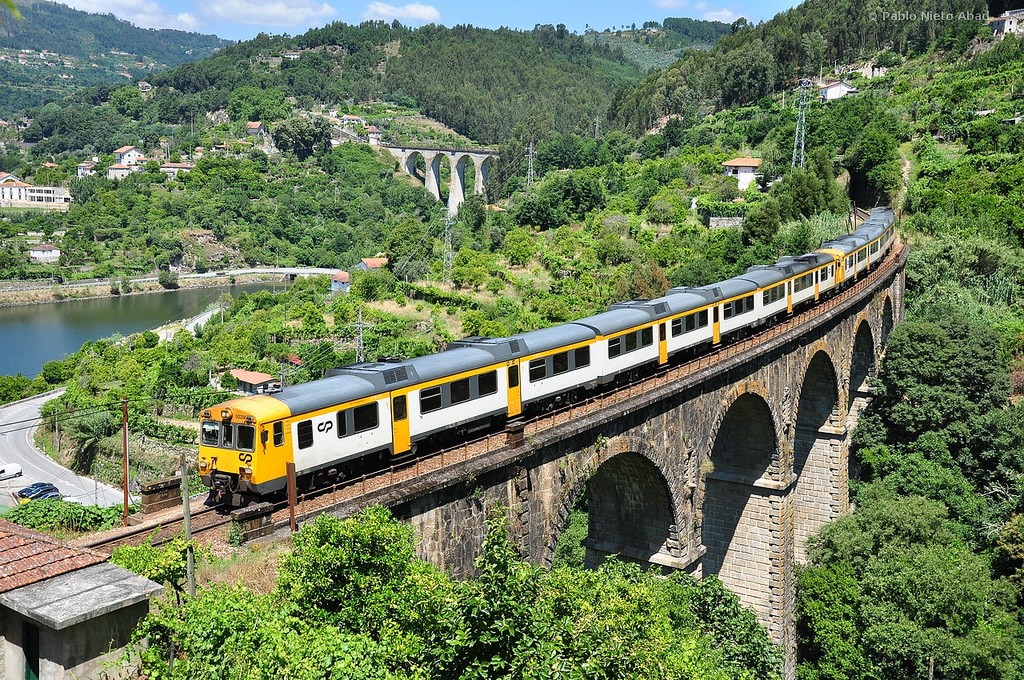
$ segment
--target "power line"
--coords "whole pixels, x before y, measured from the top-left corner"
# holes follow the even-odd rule
[[[800,80],[800,94],[797,125],[792,158],[791,167],[795,167],[799,164],[802,169],[805,165],[805,141],[806,121],[807,93],[811,82],[807,79]]]

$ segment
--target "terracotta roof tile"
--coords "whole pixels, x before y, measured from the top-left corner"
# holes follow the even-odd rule
[[[96,551],[74,547],[53,538],[0,519],[0,593],[42,581],[55,576],[105,562],[108,557]]]
[[[244,370],[245,369],[234,369],[230,371],[231,375],[241,382],[252,384],[260,384],[276,380],[275,376],[260,372]]]

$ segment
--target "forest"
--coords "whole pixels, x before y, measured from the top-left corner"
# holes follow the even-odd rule
[[[350,268],[361,257],[388,254],[388,269],[354,274],[348,294],[330,294],[327,278],[304,280],[283,292],[234,295],[196,338],[184,332],[162,344],[154,333],[95,341],[34,377],[0,376],[0,402],[66,384],[68,390],[45,411],[42,441],[77,469],[116,479],[119,435],[112,405],[127,397],[139,477],[165,475],[194,444],[194,432],[177,423],[224,397],[208,377],[232,367],[286,373],[287,382],[307,381],[355,358],[355,321],[362,312],[368,356],[419,356],[466,335],[500,336],[584,316],[619,300],[658,296],[671,285],[702,285],[816,246],[846,229],[851,206],[894,205],[909,249],[905,322],[894,329],[871,384],[874,400],[853,434],[852,513],[828,525],[811,542],[798,582],[799,678],[1015,678],[1024,671],[1024,235],[1020,176],[1024,171],[1024,126],[1014,124],[1024,79],[1024,43],[1011,36],[995,42],[979,21],[951,27],[868,25],[861,3],[839,4],[854,18],[849,45],[837,40],[835,5],[811,1],[757,27],[737,23],[711,52],[696,52],[644,81],[619,54],[550,27],[508,35],[463,27],[415,32],[390,25],[330,26],[297,38],[263,37],[161,75],[155,95],[143,101],[134,88],[95,88],[35,112],[32,153],[3,153],[0,169],[69,183],[76,202],[67,214],[10,213],[0,224],[0,278],[42,275],[16,246],[17,236],[33,233],[60,240],[62,277],[97,268],[115,291],[130,273],[268,262]],[[552,677],[621,660],[613,677],[772,677],[780,653],[716,580],[661,579],[618,561],[590,573],[580,569],[587,508],[580,507],[563,536],[556,568],[541,570],[517,559],[497,518],[472,579],[457,580],[412,558],[408,530],[377,508],[352,521],[311,524],[283,551],[273,578],[256,591],[218,584],[219,558],[211,558],[208,584],[195,599],[156,612],[139,632],[153,643],[142,663],[155,677],[280,677],[310,645],[326,651],[317,677]],[[307,155],[267,152],[238,142],[245,119],[294,120],[336,59],[354,59],[338,87],[394,88],[476,140],[499,139],[506,163],[495,172],[487,196],[468,199],[453,222],[451,277],[446,277],[443,208],[367,144],[314,145]],[[385,44],[458,58],[455,36],[483,60],[487,45],[519,44],[523,82],[565,84],[563,73],[591,73],[566,99],[593,108],[573,121],[548,120],[535,130],[533,183],[517,163],[530,138],[516,131],[520,115],[495,104],[500,127],[463,109],[491,82],[470,58],[420,93],[383,57]],[[224,142],[227,150],[200,158],[193,171],[170,180],[153,166],[122,181],[71,178],[82,151],[91,145],[106,164],[115,145],[138,142],[140,131],[175,154]],[[836,102],[808,102],[806,164],[791,167],[796,114],[793,78],[866,56],[888,68],[874,79],[845,73],[859,91]],[[232,80],[230,63],[324,45],[344,47],[336,58],[323,49],[279,69],[255,67],[244,82]],[[721,171],[723,161],[746,154],[762,158],[762,180],[744,191]],[[140,571],[179,562],[181,545],[121,557]],[[708,229],[708,217],[744,216],[742,229]],[[594,134],[593,115],[604,101],[613,120]],[[229,122],[196,122],[211,106],[225,109]],[[541,101],[528,114],[543,119],[560,105]],[[740,42],[757,50],[757,63],[741,63]],[[77,530],[68,519],[46,525],[67,536]],[[229,626],[236,619],[253,623],[242,636]],[[675,115],[645,135],[649,122],[670,112]],[[517,85],[499,80],[495,92],[511,92]]]

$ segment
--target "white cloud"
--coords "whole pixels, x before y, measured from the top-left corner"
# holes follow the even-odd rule
[[[731,23],[740,17],[740,15],[728,9],[724,8],[705,12],[700,18],[711,21],[718,21],[727,23]]]
[[[314,0],[271,0],[260,2],[253,0],[214,0],[203,6],[203,13],[220,20],[253,25],[265,25],[289,27],[312,23],[336,14],[336,10],[328,3],[319,3]]]
[[[70,6],[86,12],[111,14],[144,28],[168,28],[184,30],[196,30],[199,24],[195,16],[190,13],[174,13],[167,10],[158,3],[151,0],[63,0]]]
[[[652,4],[656,7],[667,10],[680,9],[687,7],[689,4],[688,0],[652,0]]]
[[[395,6],[380,2],[372,2],[363,13],[362,18],[368,20],[391,20],[395,19],[421,23],[436,22],[441,19],[441,14],[434,6],[418,3],[412,3],[400,6]]]

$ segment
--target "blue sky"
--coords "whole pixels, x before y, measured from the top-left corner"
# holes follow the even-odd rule
[[[84,11],[113,14],[138,26],[150,28],[171,28],[215,34],[228,39],[245,40],[259,33],[297,35],[312,27],[336,21],[356,23],[369,19],[398,20],[408,26],[436,23],[447,25],[464,24],[490,28],[505,26],[527,30],[537,24],[565,24],[569,29],[582,33],[587,25],[599,30],[668,17],[692,17],[730,22],[742,16],[755,23],[798,4],[798,0],[636,0],[632,2],[617,0],[454,0],[375,1],[371,0],[59,0]]]

